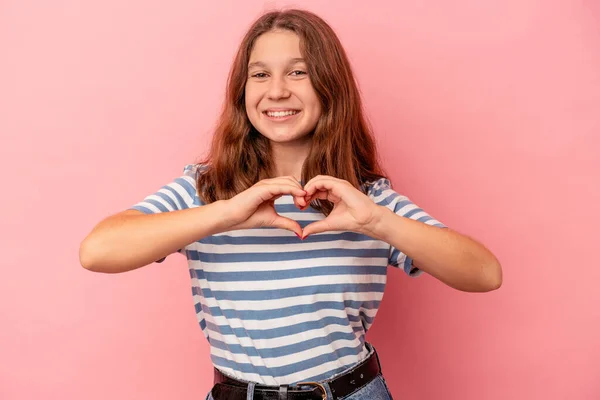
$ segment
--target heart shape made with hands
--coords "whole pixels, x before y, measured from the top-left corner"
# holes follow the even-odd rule
[[[312,201],[317,199],[332,202],[333,210],[323,219],[311,223],[301,230],[301,235],[295,232],[297,236],[303,240],[311,234],[329,231],[352,231],[362,233],[370,231],[370,227],[380,215],[381,207],[376,204],[367,196],[347,181],[327,176],[317,176],[304,185],[305,196],[293,196],[295,206],[302,211],[306,210]]]

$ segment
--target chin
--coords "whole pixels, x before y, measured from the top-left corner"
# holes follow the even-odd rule
[[[264,131],[259,130],[260,133],[271,141],[278,143],[286,143],[297,142],[302,141],[308,139],[309,133],[285,132],[275,132],[266,130]]]

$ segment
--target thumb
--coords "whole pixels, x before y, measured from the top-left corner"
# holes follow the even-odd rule
[[[272,222],[271,226],[274,227],[288,230],[294,232],[298,237],[302,237],[302,229],[300,225],[295,221],[291,219],[284,217],[278,215]]]
[[[312,223],[306,226],[303,230],[302,235],[302,239],[304,239],[310,235],[313,234],[329,231],[331,231],[331,228],[326,220],[321,220]]]

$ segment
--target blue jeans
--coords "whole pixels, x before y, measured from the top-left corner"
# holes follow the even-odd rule
[[[388,389],[383,376],[380,375],[353,393],[341,399],[344,400],[392,400],[392,397]],[[329,385],[325,382],[324,385],[327,391],[327,399],[333,399]],[[210,392],[205,400],[214,400]],[[253,395],[249,393],[248,398],[249,400],[253,400]]]
[[[379,375],[374,379],[347,396],[342,398],[344,400],[392,400],[392,396],[382,375]],[[336,376],[341,375],[353,370],[356,367],[351,367],[346,370],[324,381],[320,382],[326,390],[328,400],[334,399],[328,382],[335,378]],[[248,395],[247,400],[253,400],[254,389],[255,383],[248,383]],[[214,400],[211,393],[206,396],[206,400]],[[371,346],[367,344],[370,349],[369,356],[374,351]]]

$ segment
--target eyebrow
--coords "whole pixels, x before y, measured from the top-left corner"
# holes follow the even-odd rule
[[[254,67],[266,68],[266,64],[260,61],[256,61],[248,64],[248,69],[250,69]],[[288,65],[291,65],[296,64],[301,62],[305,62],[306,61],[302,58],[293,58],[289,60]]]

